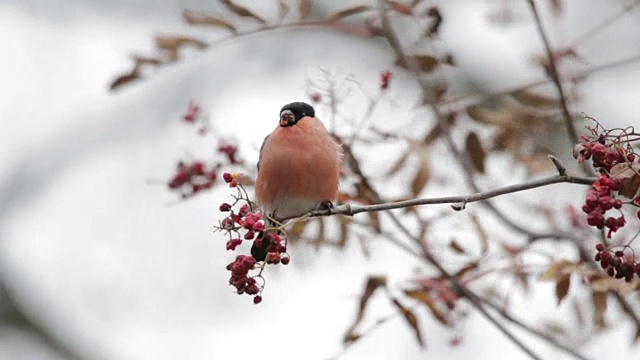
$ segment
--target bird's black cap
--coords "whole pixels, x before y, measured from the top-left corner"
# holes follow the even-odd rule
[[[292,113],[295,119],[293,123],[288,124],[288,126],[295,124],[299,120],[306,116],[313,117],[315,116],[315,112],[314,108],[310,105],[306,103],[302,102],[294,102],[286,105],[282,108],[280,112],[282,118],[282,113],[287,110]]]

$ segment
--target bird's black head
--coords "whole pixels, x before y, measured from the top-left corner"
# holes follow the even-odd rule
[[[280,115],[280,126],[284,127],[291,126],[295,125],[298,121],[306,116],[311,117],[315,117],[315,112],[312,106],[306,103],[302,102],[294,102],[284,106],[281,110]]]

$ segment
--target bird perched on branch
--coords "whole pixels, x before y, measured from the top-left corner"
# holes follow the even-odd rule
[[[309,104],[302,102],[295,102],[286,105],[281,109],[279,123],[275,130],[265,138],[260,151],[256,184],[256,198],[267,214],[277,219],[281,219],[302,214],[325,205],[330,205],[337,195],[342,152],[340,146],[330,135],[320,120],[316,118],[314,108]]]

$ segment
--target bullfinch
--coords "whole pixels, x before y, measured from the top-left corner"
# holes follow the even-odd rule
[[[337,195],[342,154],[341,147],[330,135],[321,121],[315,117],[315,112],[312,106],[303,102],[293,102],[281,108],[278,126],[265,139],[261,147],[255,191],[257,200],[267,214],[276,219],[281,219],[301,214],[331,203]]]

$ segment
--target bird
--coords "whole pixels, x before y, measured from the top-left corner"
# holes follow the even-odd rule
[[[315,117],[315,108],[304,102],[293,102],[283,106],[280,112],[278,125],[264,140],[261,147],[257,166],[258,170],[255,188],[256,200],[267,214],[274,219],[284,219],[326,206],[331,206],[337,195],[342,157],[342,148],[329,133],[321,121]]]

